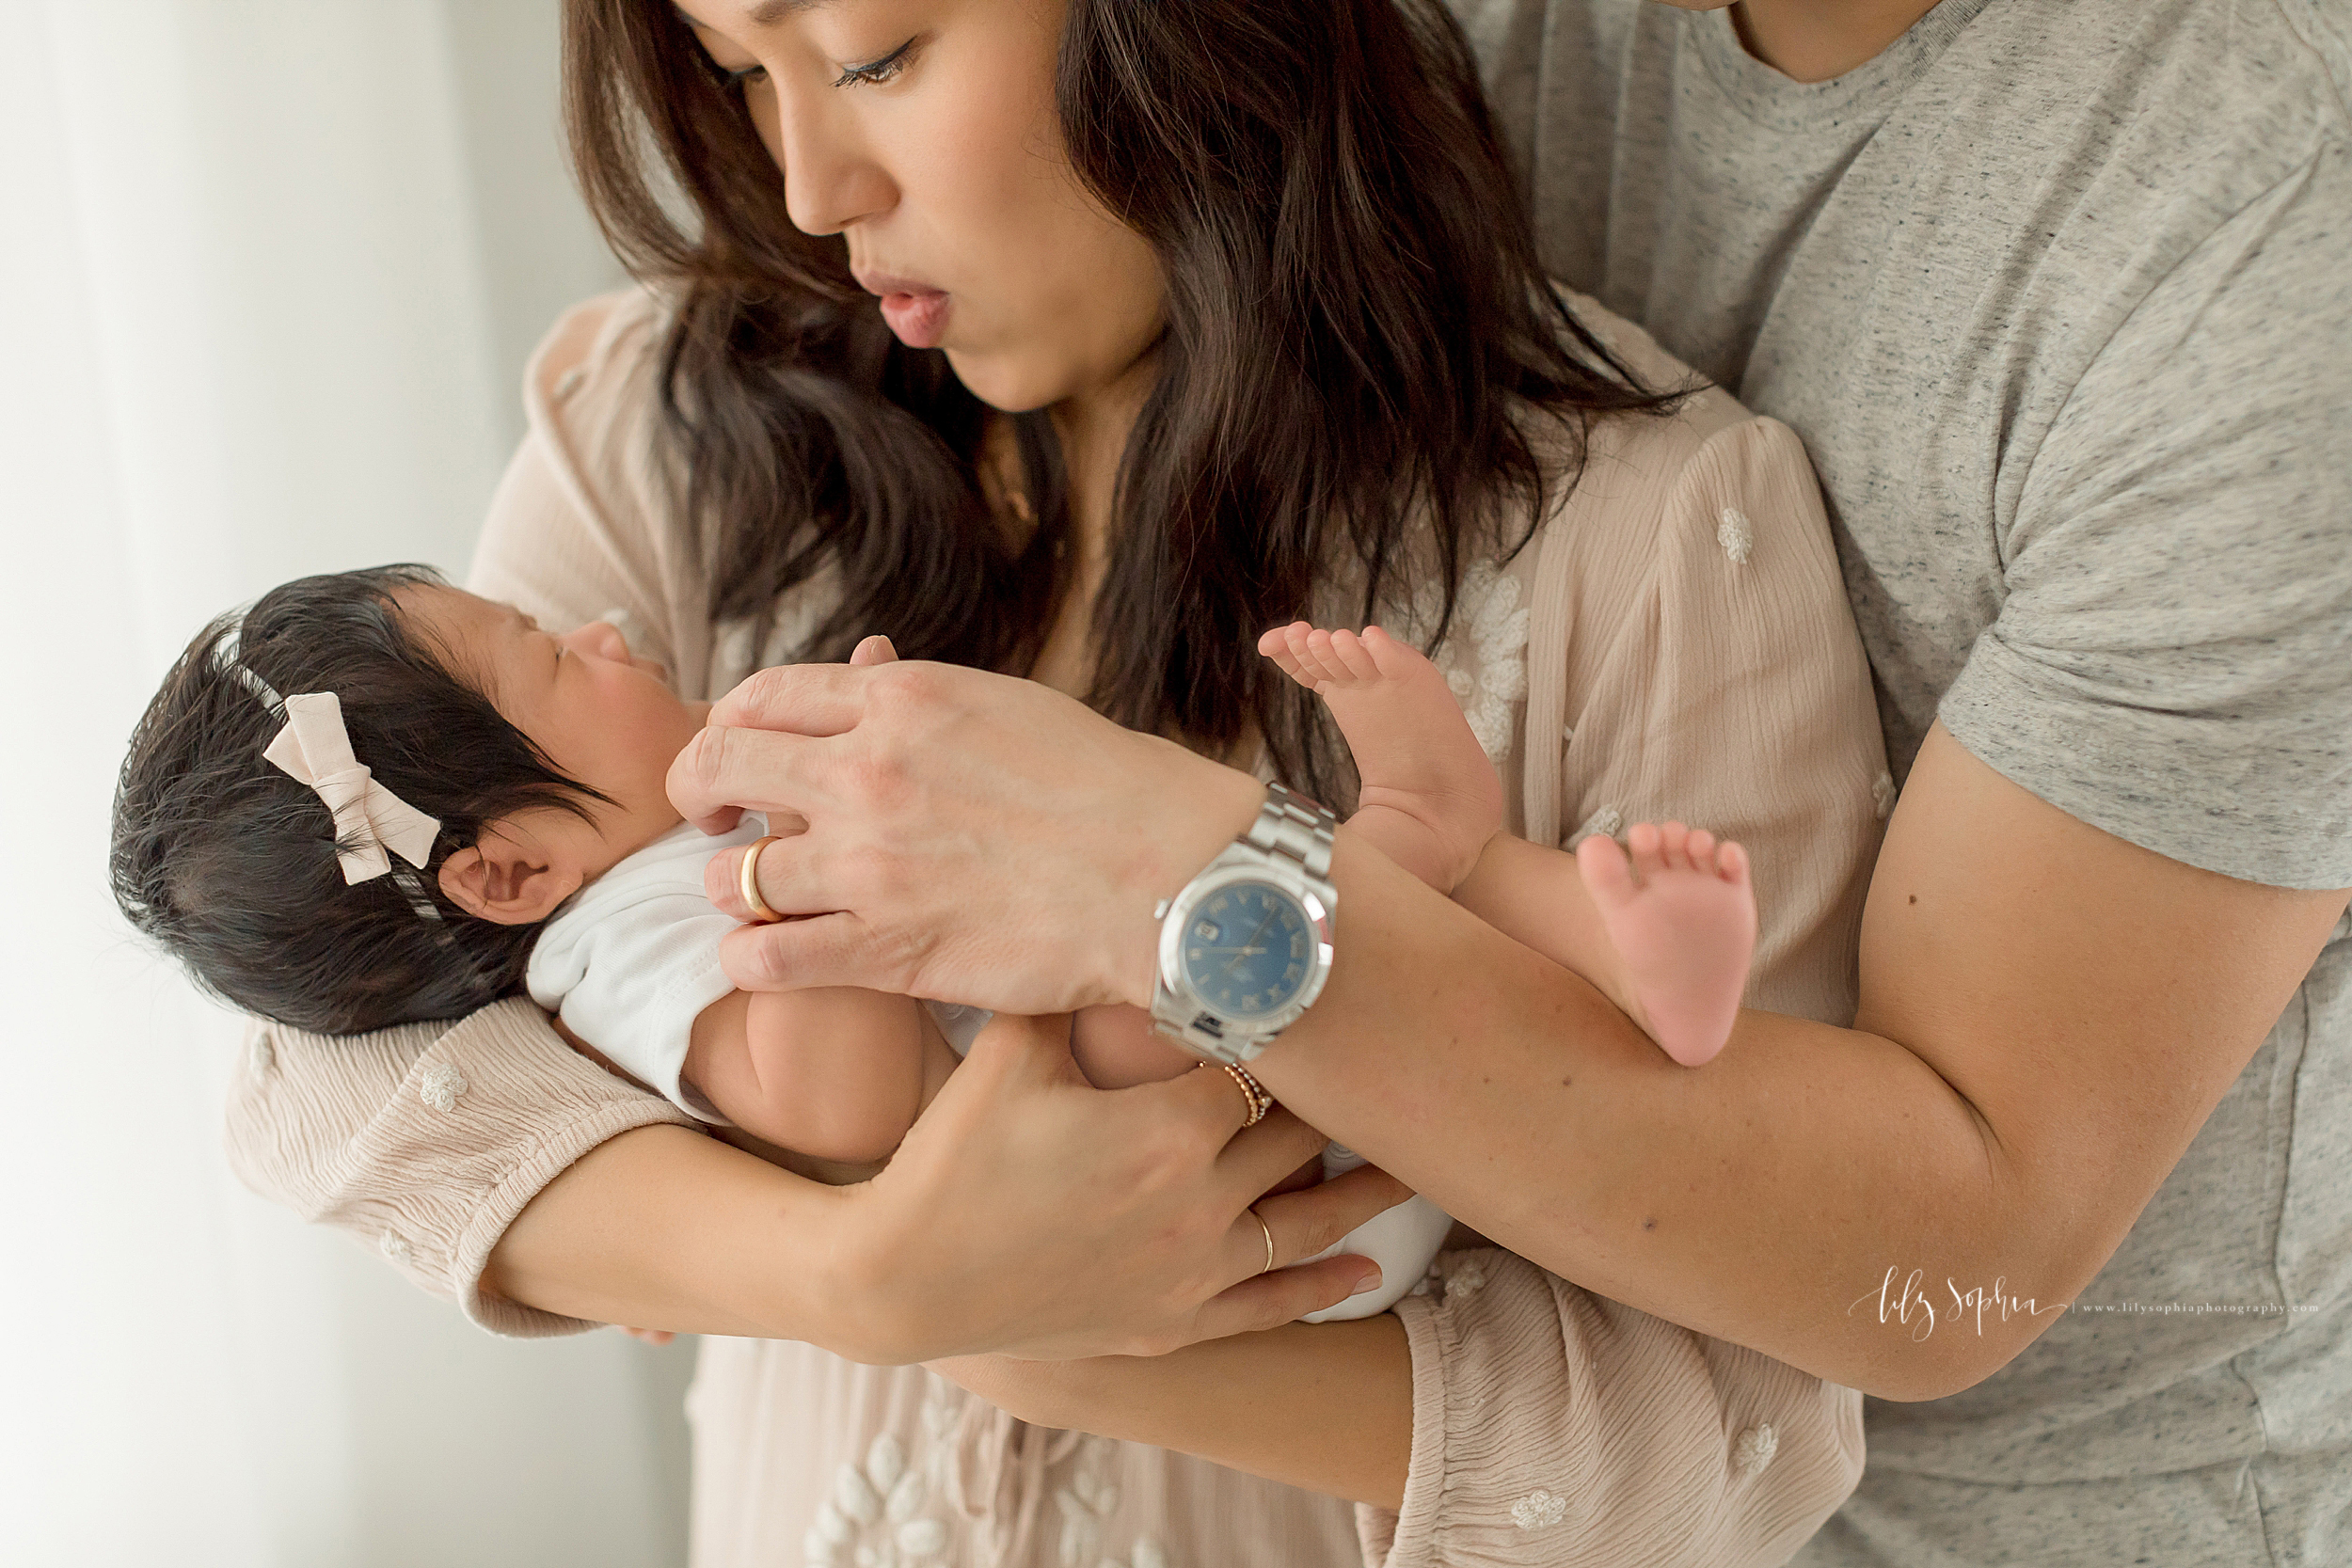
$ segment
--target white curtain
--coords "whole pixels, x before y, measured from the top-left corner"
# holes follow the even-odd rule
[[[131,938],[104,888],[106,812],[125,737],[169,659],[205,618],[298,573],[410,558],[458,569],[516,431],[520,356],[563,303],[618,281],[562,174],[555,133],[553,0],[0,0],[0,538],[13,623],[0,706],[0,1027],[10,1093],[0,1148],[0,1562],[66,1565],[651,1565],[683,1559],[682,1350],[657,1354],[611,1333],[533,1345],[494,1341],[398,1279],[371,1253],[245,1194],[219,1154],[220,1101],[240,1028]]]

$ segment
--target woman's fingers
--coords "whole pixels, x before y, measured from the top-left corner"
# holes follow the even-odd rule
[[[1350,1254],[1307,1262],[1375,1215],[1410,1196],[1409,1189],[1378,1168],[1365,1165],[1316,1187],[1263,1197],[1240,1216],[1230,1238],[1239,1281],[1201,1306],[1195,1319],[1193,1339],[1202,1340],[1273,1328],[1380,1286],[1381,1269],[1372,1259]]]
[[[1350,1255],[1277,1271],[1242,1281],[1202,1306],[1196,1315],[1191,1343],[1267,1330],[1339,1303],[1380,1284],[1380,1270],[1371,1259]]]
[[[779,924],[746,926],[728,934],[721,943],[722,969],[738,989],[750,991],[795,990],[829,986],[853,986],[895,991],[904,977],[883,966],[875,935],[861,918],[845,911],[788,919]]]
[[[672,763],[665,784],[672,803],[687,820],[708,832],[723,832],[733,825],[736,807],[806,817],[810,806],[829,801],[831,794],[820,787],[825,741],[807,736],[762,729],[732,727],[714,722],[698,732]]]
[[[714,705],[710,721],[717,725],[788,732],[805,736],[824,736],[841,734],[854,727],[864,712],[871,676],[870,662],[863,665],[797,664],[760,670],[745,679]]]
[[[1234,1252],[1241,1261],[1235,1278],[1248,1278],[1263,1271],[1268,1235],[1272,1237],[1275,1270],[1286,1269],[1329,1248],[1364,1223],[1412,1196],[1409,1189],[1379,1168],[1365,1165],[1319,1185],[1260,1198],[1251,1208],[1265,1227],[1263,1232],[1246,1212],[1234,1233]],[[1364,1259],[1362,1266],[1376,1275],[1378,1267]]]
[[[776,913],[818,912],[793,910],[787,887],[792,856],[783,842],[805,833],[805,819],[783,812],[770,814],[768,831],[781,841],[758,846],[760,860],[756,874],[761,900]],[[742,894],[742,866],[745,857],[755,851],[752,846],[719,850],[706,864],[706,895],[716,908],[738,921],[749,922],[755,917]]]

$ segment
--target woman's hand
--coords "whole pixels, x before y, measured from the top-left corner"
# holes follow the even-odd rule
[[[850,1196],[855,1217],[840,1230],[856,1237],[844,1288],[867,1319],[860,1337],[873,1359],[902,1361],[991,1350],[1031,1358],[1160,1354],[1198,1340],[1275,1326],[1378,1283],[1377,1265],[1353,1255],[1290,1268],[1408,1195],[1395,1180],[1369,1166],[1320,1186],[1264,1198],[1260,1196],[1324,1147],[1323,1136],[1280,1109],[1246,1131],[1244,1097],[1226,1073],[1204,1070],[1114,1092],[1093,1089],[1070,1059],[1066,1020],[1002,1016],[984,1032],[883,1170]]]
[[[773,911],[801,918],[735,932],[723,951],[727,974],[745,990],[845,984],[1035,1015],[1112,1001],[1149,1005],[1158,901],[1172,895],[1249,823],[1264,794],[1256,781],[1165,740],[1127,731],[1041,684],[922,661],[861,666],[803,665],[761,671],[730,693],[670,770],[670,797],[687,817],[717,832],[745,807],[804,817],[807,831],[766,847],[756,870],[762,897]],[[714,902],[742,917],[739,852],[714,857],[708,878]]]

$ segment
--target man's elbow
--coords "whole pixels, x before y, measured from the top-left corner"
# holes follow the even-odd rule
[[[1997,1322],[1999,1307],[1986,1307],[1981,1321],[1972,1301],[1939,1317],[1931,1332],[1919,1338],[1899,1333],[1873,1353],[1856,1379],[1836,1378],[1870,1397],[1894,1402],[1919,1402],[1953,1397],[1993,1377],[2024,1353],[2065,1308],[2065,1303],[2054,1307],[2039,1304],[2010,1302],[2008,1322]]]

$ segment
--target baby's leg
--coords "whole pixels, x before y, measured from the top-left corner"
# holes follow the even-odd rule
[[[1631,857],[1606,834],[1588,835],[1576,850],[1580,872],[1612,943],[1629,1013],[1671,1056],[1687,1067],[1700,1065],[1717,1053],[1727,1037],[1748,976],[1756,938],[1756,911],[1744,851],[1737,843],[1719,843],[1708,833],[1670,822],[1636,824],[1628,833]]]
[[[1457,892],[1455,900],[1495,927],[1583,975],[1645,1030],[1677,1062],[1695,1066],[1710,1058],[1724,1042],[1745,985],[1755,940],[1755,910],[1743,850],[1672,822],[1661,827],[1645,823],[1631,829],[1632,860],[1605,834],[1587,837],[1573,855],[1500,833]]]
[[[1348,823],[1399,864],[1438,890],[1450,892],[1470,870],[1502,821],[1502,792],[1499,781],[1440,673],[1417,651],[1373,626],[1362,634],[1318,629],[1302,622],[1265,633],[1258,649],[1327,703],[1353,753],[1361,781],[1359,808]]]

